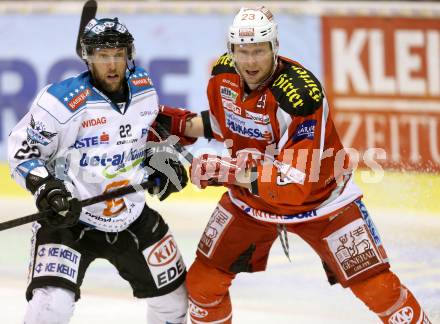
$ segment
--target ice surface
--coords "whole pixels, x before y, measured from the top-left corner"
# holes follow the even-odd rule
[[[290,235],[292,263],[288,262],[278,241],[274,244],[270,257],[267,272],[252,274],[240,274],[234,282],[231,292],[234,309],[234,324],[296,323],[300,324],[333,323],[345,324],[352,323],[378,323],[377,317],[367,310],[363,304],[352,296],[351,292],[338,286],[329,287],[319,259],[312,250],[295,236]],[[419,299],[434,323],[440,323],[440,215],[417,215],[402,211],[370,208],[370,212],[380,232],[391,261],[392,268]],[[120,278],[109,262],[97,260],[93,263],[87,272],[82,290],[82,297],[77,304],[72,324],[97,323],[145,323],[146,307],[144,301],[134,299],[128,284]],[[26,305],[24,297],[26,282],[31,233],[29,225],[0,232],[0,324],[21,323]],[[152,207],[158,209],[169,223],[179,245],[187,266],[193,261],[197,243],[215,203],[197,202],[165,202],[150,203]],[[25,215],[34,211],[32,199],[0,199],[1,221]]]

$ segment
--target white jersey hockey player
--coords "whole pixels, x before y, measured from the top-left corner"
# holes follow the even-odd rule
[[[138,184],[149,178],[158,185],[150,192],[161,192],[161,200],[186,186],[187,178],[186,171],[176,157],[169,157],[163,161],[169,172],[160,172],[149,167],[154,150],[147,148],[147,139],[152,125],[159,113],[158,96],[145,69],[134,66],[134,48],[132,34],[116,19],[90,20],[81,39],[83,57],[89,69],[80,75],[45,87],[36,97],[29,111],[13,130],[9,138],[9,159],[12,176],[22,186],[33,193],[39,210],[52,210],[51,216],[33,225],[34,234],[28,287],[26,295],[29,302],[24,323],[67,323],[72,315],[75,301],[80,298],[80,289],[86,269],[95,258],[105,258],[115,266],[123,278],[130,282],[135,297],[148,299],[148,323],[185,323],[187,305],[186,292],[183,282],[186,272],[184,263],[171,233],[160,215],[146,205],[143,191],[82,208],[78,201],[131,184]]]

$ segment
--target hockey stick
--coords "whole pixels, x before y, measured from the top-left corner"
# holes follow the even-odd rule
[[[140,184],[136,184],[125,186],[103,194],[80,201],[81,207],[84,207],[126,195],[154,187],[154,181],[147,181]],[[23,225],[32,222],[40,220],[48,216],[52,211],[43,211],[0,223],[0,231]],[[194,156],[182,145],[177,142],[170,145],[177,151],[191,164]],[[169,132],[161,125],[157,123],[157,132],[161,140],[170,136]]]
[[[97,10],[97,2],[94,0],[88,0],[83,6],[79,27],[76,44],[76,52],[80,59],[81,57],[82,59],[81,38],[81,37],[88,22],[94,18],[95,18]]]
[[[155,185],[153,181],[147,181],[140,184],[134,184],[119,188],[103,194],[80,201],[81,208],[91,205],[116,198],[147,189],[151,188]],[[0,223],[0,231],[23,225],[32,222],[40,220],[48,216],[52,211],[43,211]],[[177,142],[169,145],[174,147],[189,163],[192,163],[193,156],[184,146]],[[157,123],[157,131],[161,140],[170,136],[167,130],[161,125]]]
[[[154,182],[150,181],[147,181],[140,184],[128,185],[103,194],[80,201],[81,207],[84,207],[126,195],[154,187]],[[48,216],[52,211],[43,211],[0,223],[0,231],[23,225],[32,222],[40,220]],[[184,146],[177,142],[175,143],[169,144],[185,158],[190,163],[192,163],[194,157]],[[170,136],[169,132],[161,125],[157,123],[157,132],[161,140]]]
[[[154,182],[150,181],[147,181],[140,184],[128,185],[103,194],[80,201],[81,207],[84,207],[126,195],[154,187]],[[32,222],[40,220],[48,216],[52,211],[43,211],[0,223],[0,231],[23,225]],[[177,142],[170,145],[177,151],[190,163],[192,163],[194,157],[184,146]],[[157,132],[161,140],[170,136],[169,132],[161,125],[157,123]]]
[[[171,146],[184,157],[186,161],[187,161],[191,164],[194,158],[194,157],[183,145],[178,142],[174,143],[169,143],[170,147]],[[156,124],[156,130],[161,140],[166,139],[171,136],[172,136],[161,124],[157,123]]]
[[[79,202],[82,208],[84,207],[98,203],[123,196],[150,188],[154,186],[154,181],[147,181],[137,185],[130,185],[116,189],[100,195],[83,200]],[[0,223],[0,231],[1,231],[25,224],[43,219],[51,213],[51,211],[43,211],[11,220]]]

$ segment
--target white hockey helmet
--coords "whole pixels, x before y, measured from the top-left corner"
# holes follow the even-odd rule
[[[265,42],[270,42],[275,56],[277,55],[278,49],[278,38],[277,23],[273,20],[273,16],[269,9],[263,6],[256,8],[241,8],[237,15],[236,15],[232,24],[229,28],[228,45],[229,52],[232,54],[232,45],[239,44],[247,44]]]

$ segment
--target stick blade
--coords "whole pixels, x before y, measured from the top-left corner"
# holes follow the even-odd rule
[[[84,31],[84,29],[87,24],[91,19],[95,18],[97,10],[97,4],[96,0],[87,0],[83,6],[78,32],[76,46],[76,51],[77,55],[81,58],[82,57],[81,52],[81,45],[80,43],[81,37]]]

